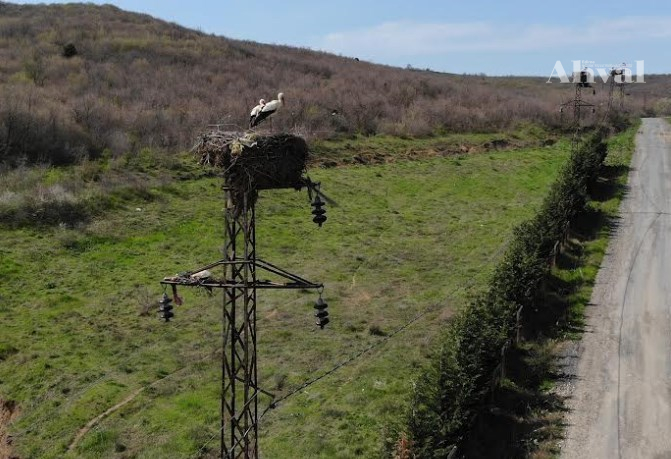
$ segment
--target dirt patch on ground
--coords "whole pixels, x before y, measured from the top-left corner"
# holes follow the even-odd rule
[[[14,454],[12,446],[12,438],[9,434],[9,426],[12,421],[18,417],[19,411],[15,402],[11,401],[5,401],[0,398],[0,458],[5,459],[18,459],[18,457]]]
[[[94,427],[107,417],[119,410],[132,401],[141,393],[146,389],[154,386],[161,382],[170,378],[182,372],[189,367],[184,366],[160,378],[148,385],[137,389],[120,402],[112,406],[89,421],[86,425],[79,429],[68,448],[68,452],[73,452],[82,438]],[[4,459],[4,456],[0,456],[0,459]]]
[[[77,432],[71,444],[69,445],[68,452],[73,452],[80,440],[95,426],[101,421],[110,415],[135,399],[145,388],[143,387],[135,391],[123,400],[92,419],[83,427]]]
[[[392,163],[403,161],[441,157],[457,157],[463,155],[513,150],[522,148],[550,146],[557,142],[553,137],[548,139],[540,140],[497,139],[480,144],[468,144],[441,146],[423,149],[411,148],[401,152],[386,152],[361,150],[351,155],[343,155],[339,157],[318,157],[310,159],[310,166],[328,168],[353,165],[372,165]]]

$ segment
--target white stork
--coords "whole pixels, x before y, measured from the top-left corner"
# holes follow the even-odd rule
[[[259,103],[259,104],[254,107],[251,111],[250,114],[250,119],[249,123],[250,127],[254,126],[254,122],[256,118],[266,104],[265,100],[260,98]]]
[[[284,105],[284,96],[283,92],[278,94],[278,99],[272,100],[264,105],[261,110],[251,122],[251,127],[257,126],[260,122],[274,114],[278,109]]]

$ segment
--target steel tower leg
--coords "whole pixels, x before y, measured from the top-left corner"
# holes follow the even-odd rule
[[[224,273],[227,284],[238,286],[224,288],[223,303],[223,336],[221,414],[221,459],[256,459],[258,455],[258,400],[256,336],[256,266],[255,213],[254,203],[248,201],[249,197],[245,198],[241,209],[232,208],[230,190],[225,186],[225,195],[227,206],[225,213],[226,236],[224,250]]]

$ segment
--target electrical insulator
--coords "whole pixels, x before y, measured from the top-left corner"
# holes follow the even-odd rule
[[[316,325],[318,325],[322,330],[329,322],[328,313],[327,309],[329,305],[324,301],[321,296],[318,299],[315,303],[314,307],[316,311],[314,316],[317,317]]]
[[[172,302],[172,298],[171,300],[165,292],[159,302],[159,317],[167,322],[169,322],[172,317],[174,317],[174,313],[172,311],[173,307]]]
[[[580,83],[584,84],[588,83],[588,72],[584,71],[581,71],[580,74]]]
[[[317,193],[311,205],[315,208],[310,212],[314,215],[313,222],[317,223],[320,228],[327,219],[326,215],[325,217],[326,210],[322,208],[325,204]]]

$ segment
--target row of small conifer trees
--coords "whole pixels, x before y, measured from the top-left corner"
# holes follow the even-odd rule
[[[419,378],[412,395],[411,411],[406,422],[407,441],[415,457],[430,458],[445,458],[466,434],[479,410],[486,400],[495,382],[493,376],[502,359],[501,350],[517,333],[516,313],[522,308],[522,314],[531,313],[532,308],[543,308],[538,303],[543,282],[549,272],[557,244],[564,240],[570,223],[587,204],[589,184],[595,180],[607,153],[606,143],[607,129],[601,128],[590,133],[575,147],[535,216],[518,226],[500,264],[496,268],[485,293],[477,297],[450,322],[441,338],[440,347],[429,366]]]

